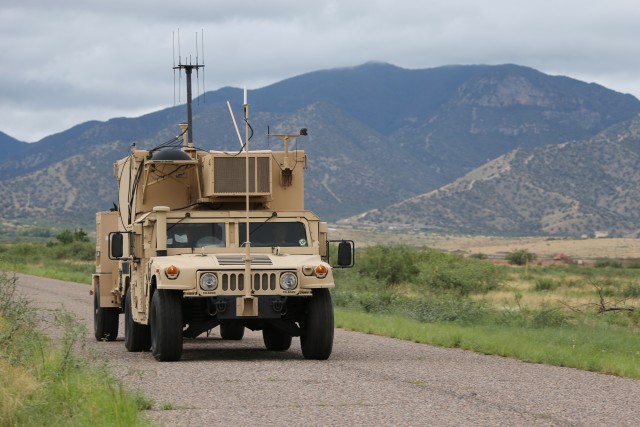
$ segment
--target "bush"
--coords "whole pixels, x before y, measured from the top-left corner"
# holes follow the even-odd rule
[[[636,284],[627,284],[623,290],[622,295],[627,298],[636,298],[640,297],[640,285]]]
[[[536,280],[534,288],[537,291],[548,291],[556,289],[560,286],[560,283],[552,279],[548,278],[541,278]]]
[[[421,270],[420,283],[425,285],[434,290],[441,291],[451,291],[459,294],[466,295],[473,293],[485,293],[496,288],[504,278],[502,271],[490,263],[475,259],[469,259],[457,254],[453,254],[431,249],[424,249],[419,253]]]
[[[335,305],[341,307],[374,314],[401,314],[407,317],[423,322],[437,322],[442,321],[463,322],[471,322],[480,320],[489,311],[482,303],[454,294],[444,294],[419,297],[410,297],[388,292],[380,293],[358,293],[347,291],[339,291],[332,294]]]
[[[510,264],[519,265],[524,265],[530,262],[535,259],[535,254],[531,253],[526,249],[517,249],[507,254],[505,258]]]
[[[417,255],[416,250],[406,246],[385,246],[377,245],[367,249],[366,254],[359,257],[356,266],[358,273],[364,276],[372,277],[383,282],[388,286],[392,286],[400,283],[415,281],[420,271],[416,265]]]
[[[594,263],[594,267],[599,268],[608,268],[606,267],[615,268],[620,268],[624,267],[622,261],[613,259],[599,259]]]

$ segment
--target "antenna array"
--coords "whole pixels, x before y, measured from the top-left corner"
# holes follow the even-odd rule
[[[180,91],[182,71],[184,71],[187,80],[186,84],[187,88],[187,121],[188,125],[187,142],[193,144],[192,113],[192,78],[193,70],[196,70],[197,89],[199,102],[200,91],[199,74],[200,68],[205,68],[204,59],[204,48],[203,29],[201,32],[202,63],[200,63],[200,53],[198,43],[198,33],[196,32],[195,42],[196,48],[195,64],[192,59],[192,55],[188,55],[188,62],[185,56],[184,62],[181,54],[180,37],[180,32],[178,28],[177,32],[178,52],[178,61],[176,66],[175,50],[176,32],[173,33],[173,59],[174,81],[174,106],[176,102],[175,86],[176,76],[176,70],[178,74],[179,83],[178,88],[178,102],[180,102]],[[203,94],[203,102],[206,101],[205,96],[204,69],[203,72],[202,84]]]

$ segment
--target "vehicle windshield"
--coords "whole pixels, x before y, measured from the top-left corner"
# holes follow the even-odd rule
[[[305,223],[300,222],[254,222],[250,224],[250,236],[251,246],[258,247],[273,247],[277,246],[304,247],[308,246]],[[246,243],[246,223],[239,223],[240,244]]]
[[[175,223],[173,224],[167,223],[167,248],[189,248],[212,247],[225,247],[226,243],[225,236],[225,223]]]

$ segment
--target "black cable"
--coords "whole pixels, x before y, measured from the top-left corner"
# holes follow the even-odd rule
[[[242,153],[246,146],[247,142],[249,142],[252,138],[254,134],[254,131],[252,127],[246,118],[245,117],[245,122],[249,128],[251,132],[247,140],[242,146],[240,150],[235,154],[234,154],[226,152],[223,153],[229,156],[236,157]]]

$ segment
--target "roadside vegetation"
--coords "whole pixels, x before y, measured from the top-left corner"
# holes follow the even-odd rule
[[[149,425],[140,416],[140,410],[151,406],[150,402],[140,396],[125,393],[103,364],[90,358],[77,356],[76,349],[85,333],[84,327],[68,313],[60,311],[49,313],[53,326],[61,331],[55,342],[40,332],[46,320],[38,318],[35,310],[31,309],[29,303],[16,293],[16,278],[0,271],[0,373],[0,425],[6,426],[19,425],[46,426],[70,425],[121,426]]]
[[[57,234],[46,243],[38,242],[24,242],[0,244],[0,270],[11,271],[87,284],[91,283],[91,275],[95,269],[95,243],[82,228],[73,231],[63,230]]]
[[[480,253],[467,256],[429,248],[417,249],[407,246],[387,246],[377,245],[358,252],[355,269],[335,270],[337,285],[332,294],[336,309],[336,323],[339,327],[449,347],[455,347],[542,363],[572,367],[640,379],[640,261],[599,258],[589,265],[577,265],[563,259],[551,266],[525,250],[514,250],[500,263]],[[79,230],[58,235],[47,244],[20,243],[0,245],[0,268],[89,284],[94,267],[94,244]]]
[[[590,266],[570,265],[545,265],[525,250],[517,250],[507,256],[508,265],[497,265],[478,253],[468,257],[427,248],[418,250],[405,246],[372,246],[358,253],[355,269],[336,271],[337,288],[332,292],[337,309],[336,323],[339,327],[415,341],[516,358],[527,361],[572,367],[629,377],[640,378],[640,281],[637,263],[602,259]]]

